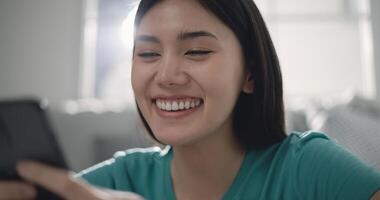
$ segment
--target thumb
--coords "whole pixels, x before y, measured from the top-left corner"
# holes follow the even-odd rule
[[[73,177],[73,173],[60,169],[48,166],[40,163],[29,161],[20,162],[17,169],[21,177],[33,183],[40,185],[45,188],[52,192],[57,194],[65,199],[72,200],[92,200],[96,199],[107,200],[143,200],[142,196],[129,192],[125,192],[103,189],[96,188],[85,183]]]
[[[21,177],[30,182],[41,186],[52,192],[57,194],[62,197],[66,199],[89,199],[91,193],[84,183],[81,182],[73,177],[73,173],[68,171],[48,166],[37,162],[29,161],[23,161],[17,165],[17,170]]]

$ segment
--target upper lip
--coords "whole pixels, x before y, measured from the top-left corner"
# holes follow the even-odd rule
[[[152,100],[161,99],[169,100],[184,99],[201,99],[203,98],[189,95],[154,95],[152,98]]]

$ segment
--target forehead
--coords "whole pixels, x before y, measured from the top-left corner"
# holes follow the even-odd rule
[[[137,34],[142,33],[153,34],[158,35],[163,34],[168,35],[177,34],[178,32],[200,30],[204,30],[209,31],[218,36],[224,37],[232,33],[227,26],[226,26],[211,12],[207,10],[196,0],[164,0],[154,6],[146,13],[137,29]]]

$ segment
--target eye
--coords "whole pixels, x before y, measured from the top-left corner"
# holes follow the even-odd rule
[[[160,56],[161,55],[155,52],[141,52],[143,53],[138,53],[137,55],[142,58],[152,58]]]
[[[208,50],[190,50],[189,52],[188,50],[185,54],[185,55],[192,56],[204,56],[209,54],[213,52],[214,51]]]

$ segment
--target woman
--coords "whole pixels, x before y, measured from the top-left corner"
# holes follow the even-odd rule
[[[314,132],[285,136],[281,75],[275,51],[264,23],[259,12],[251,0],[160,0],[141,0],[135,23],[136,27],[132,77],[132,83],[140,115],[149,133],[159,142],[168,146],[162,150],[157,148],[143,149],[133,149],[117,155],[112,159],[79,173],[75,179],[67,172],[36,163],[26,162],[20,164],[18,168],[20,175],[30,182],[41,185],[67,199],[138,199],[142,197],[149,199],[320,199],[380,199],[380,174],[362,163],[323,134]],[[31,198],[36,193],[30,185],[17,183],[0,183],[0,190],[3,197],[11,198],[12,192],[5,192],[6,188],[16,191],[14,195],[25,198]]]

